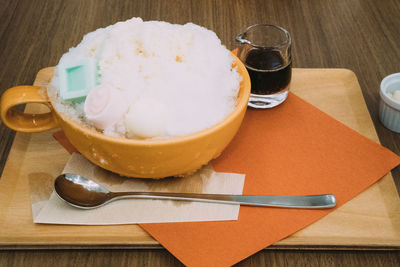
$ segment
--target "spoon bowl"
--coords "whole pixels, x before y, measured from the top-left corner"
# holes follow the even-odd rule
[[[93,208],[101,206],[107,203],[112,197],[111,192],[105,188],[91,180],[85,178],[79,175],[71,174],[64,174],[57,177],[54,183],[54,187],[55,191],[60,198],[64,200],[72,206],[81,207]]]
[[[184,193],[156,192],[112,192],[93,181],[76,174],[62,174],[55,179],[54,188],[58,196],[69,204],[77,208],[88,209],[97,208],[115,200],[126,198],[149,199],[163,199],[187,201],[192,201],[241,205],[274,207],[293,208],[319,209],[324,208],[332,208],[336,206],[336,200],[335,196],[331,194],[319,195],[297,196],[271,196],[249,195],[210,194]]]

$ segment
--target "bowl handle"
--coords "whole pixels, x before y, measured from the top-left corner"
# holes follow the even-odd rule
[[[1,118],[5,125],[14,130],[22,132],[42,132],[57,127],[58,124],[52,107],[49,101],[46,90],[42,87],[38,86],[18,86],[10,88],[2,94],[0,104]],[[46,113],[34,114],[25,113],[14,108],[15,106],[29,103],[39,103],[48,107],[50,111]]]

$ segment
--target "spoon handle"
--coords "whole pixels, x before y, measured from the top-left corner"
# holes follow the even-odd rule
[[[302,208],[313,209],[332,208],[336,206],[336,200],[335,196],[331,194],[298,196],[274,196],[252,195],[240,195],[218,194],[207,194],[185,193],[152,192],[110,192],[112,200],[124,198],[158,199],[180,200],[189,201],[205,202],[229,204],[236,204],[254,206],[285,207],[283,208]]]

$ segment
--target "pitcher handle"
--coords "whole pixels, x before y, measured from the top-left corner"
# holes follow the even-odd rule
[[[0,115],[2,120],[6,126],[16,131],[27,132],[42,132],[57,127],[58,125],[56,118],[45,89],[39,86],[16,86],[6,90],[1,97],[0,106]],[[48,107],[50,111],[46,113],[36,114],[31,114],[19,111],[13,107],[22,104],[26,104],[28,103],[38,103],[43,104]]]

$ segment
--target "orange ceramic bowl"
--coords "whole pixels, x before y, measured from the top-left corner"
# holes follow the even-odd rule
[[[4,123],[9,127],[17,131],[32,132],[37,132],[60,126],[69,140],[79,152],[95,164],[113,172],[129,177],[152,178],[161,178],[171,176],[180,176],[194,172],[213,159],[219,156],[236,134],[241,124],[245,114],[250,93],[250,79],[246,69],[240,60],[234,55],[237,69],[242,79],[235,109],[225,119],[211,127],[185,136],[153,140],[137,140],[108,136],[59,114],[52,106],[43,88],[36,86],[21,86],[8,89],[3,95],[1,101],[1,116]],[[45,114],[30,115],[16,111],[13,106],[30,102],[38,102],[47,105],[51,111]]]

